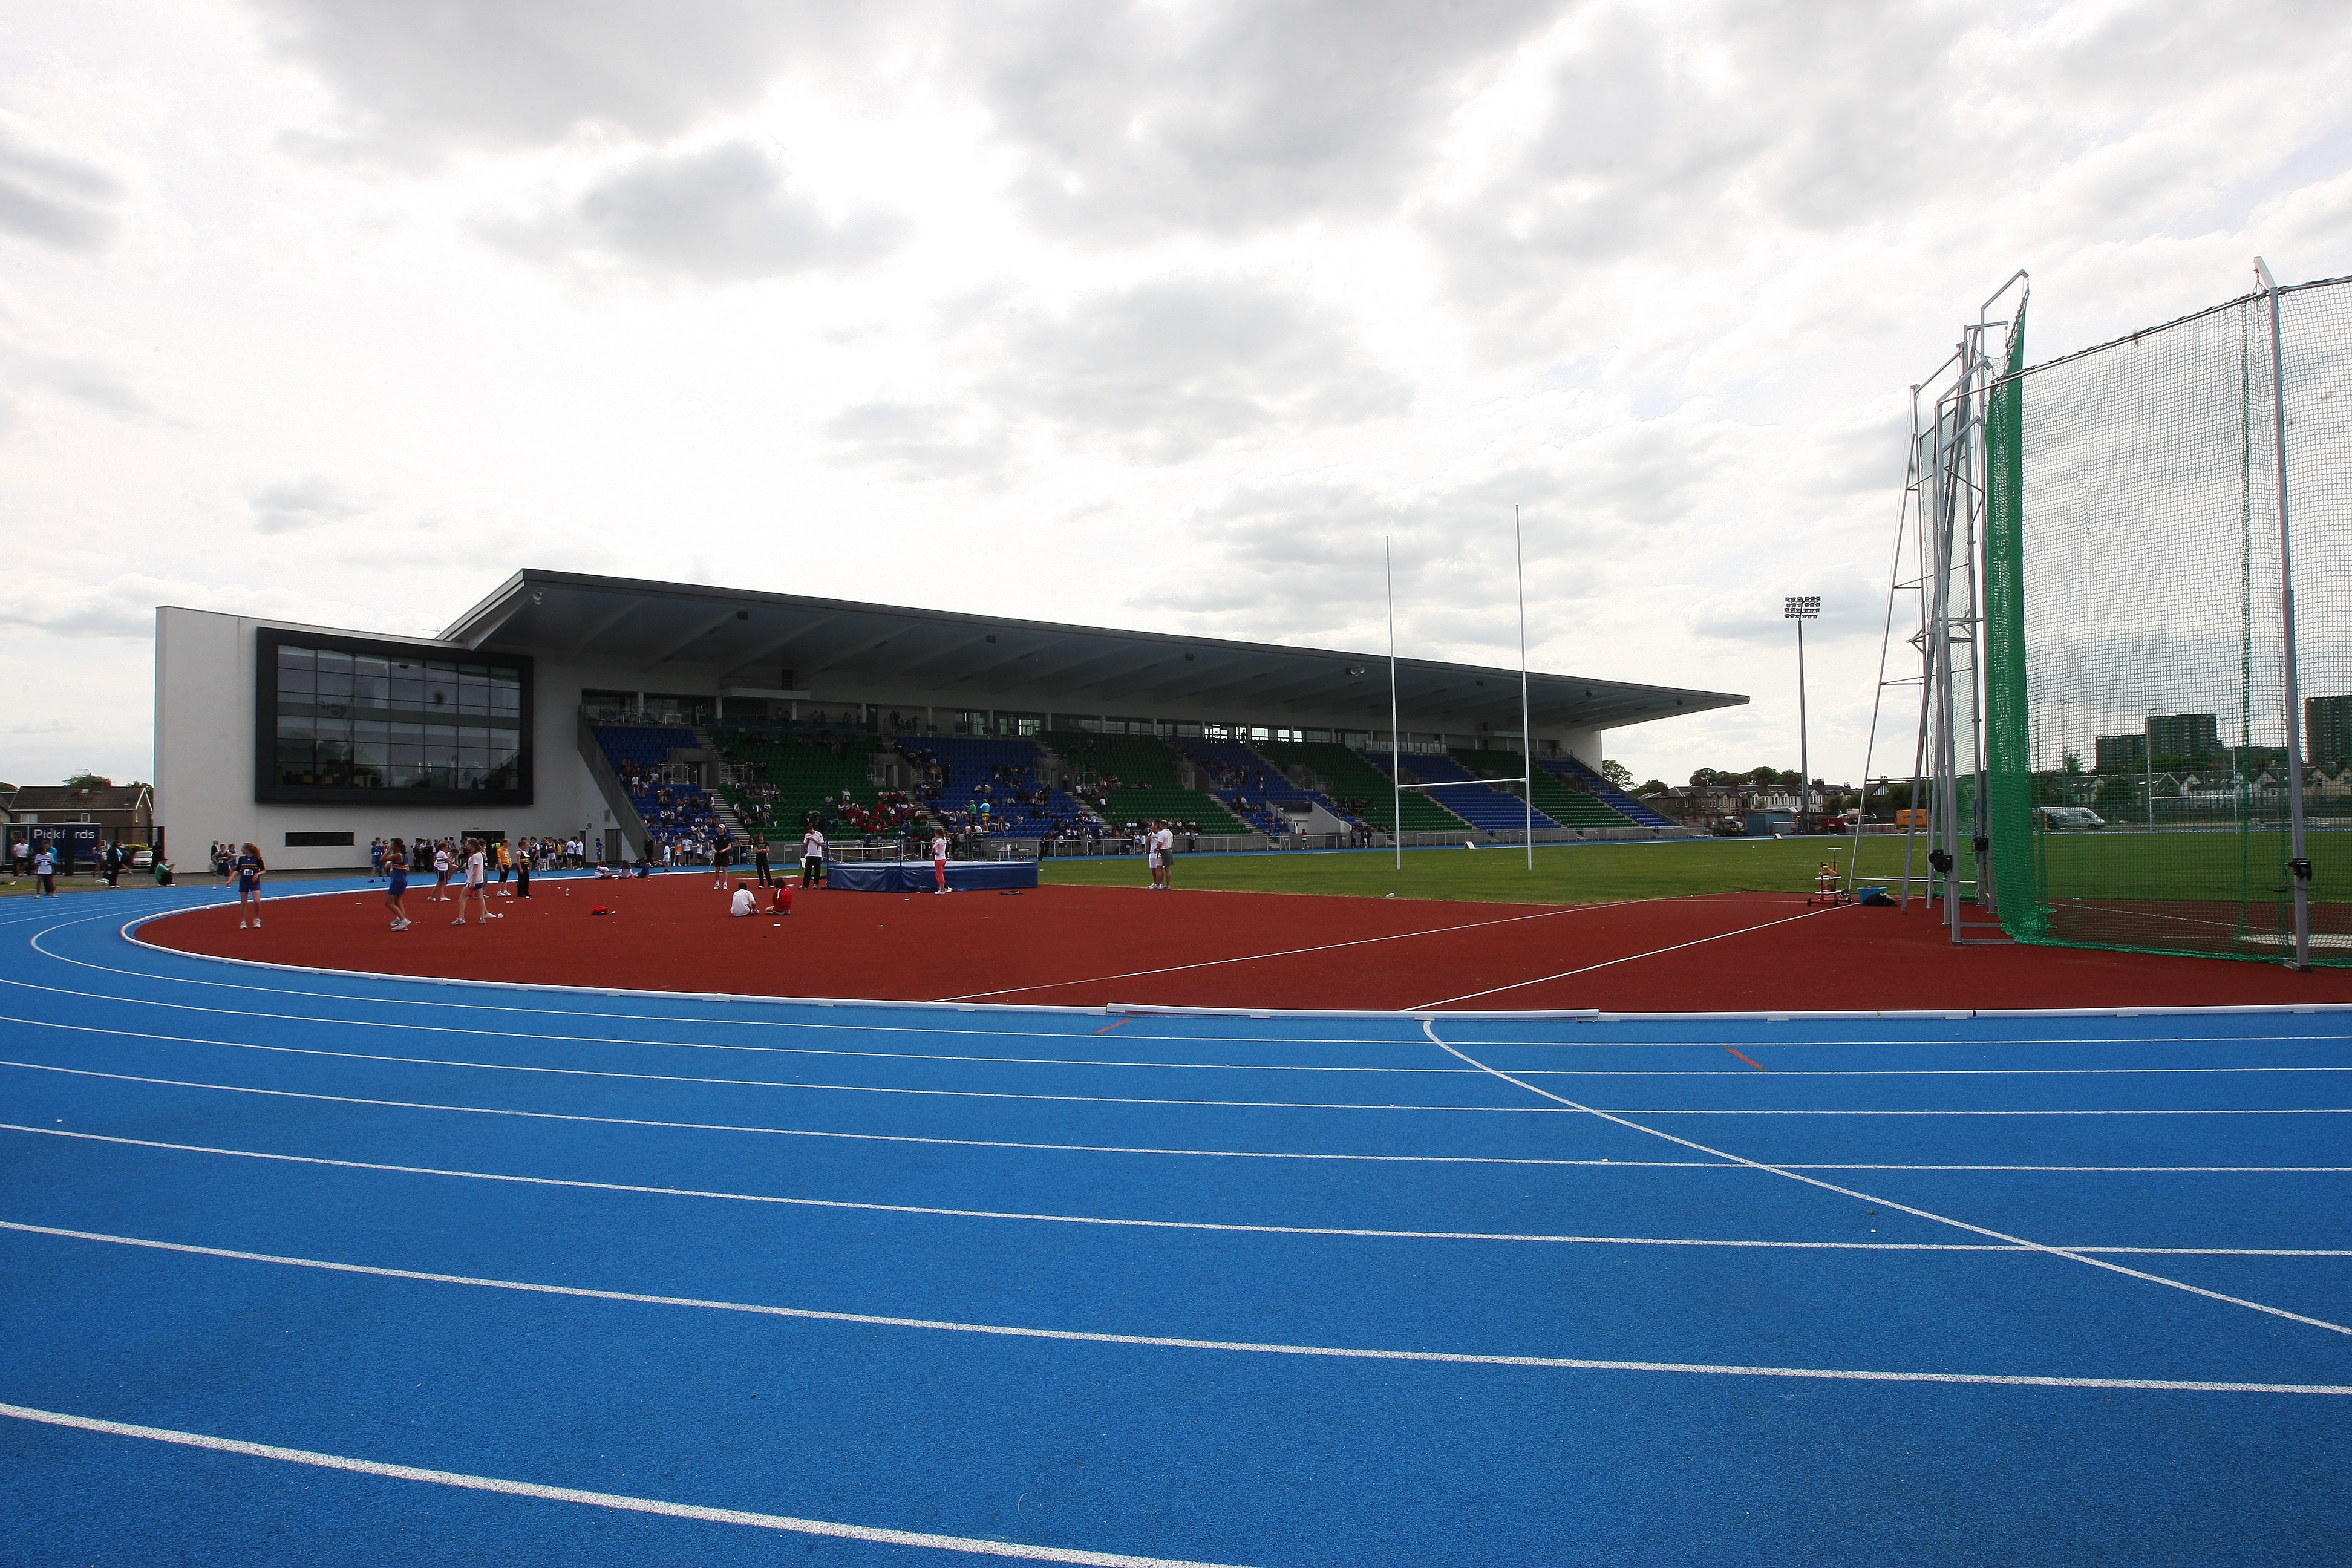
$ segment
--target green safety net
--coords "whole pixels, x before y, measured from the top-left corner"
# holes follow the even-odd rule
[[[2298,674],[2305,723],[2301,756],[2290,756],[2270,297],[2258,293],[2040,367],[2022,366],[2022,317],[2011,337],[2010,363],[1987,399],[1984,679],[1985,757],[1995,894],[2003,926],[2021,941],[2282,961],[2291,951],[2290,778],[2299,767],[2305,786],[2313,963],[2352,965],[2352,280],[2284,289],[2280,299]]]

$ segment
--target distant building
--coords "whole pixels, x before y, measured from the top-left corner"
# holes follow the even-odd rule
[[[2148,738],[2144,734],[2097,736],[2095,741],[2095,771],[2101,773],[2142,772],[2147,766],[2149,755]]]
[[[153,826],[153,799],[152,786],[142,784],[100,786],[23,786],[0,800],[10,821],[27,825],[96,824],[105,829],[102,837],[128,842],[149,842]]]
[[[2305,700],[2305,734],[2307,761],[2313,765],[2337,769],[2352,763],[2352,695],[2311,697]]]
[[[2217,716],[2210,713],[2185,713],[2166,715],[2150,715],[2146,721],[2147,742],[2157,756],[2191,758],[2214,755],[2222,750],[2219,738]]]

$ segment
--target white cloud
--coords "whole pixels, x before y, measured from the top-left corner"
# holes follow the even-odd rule
[[[1212,451],[1287,434],[1401,416],[1412,405],[1410,386],[1370,357],[1345,318],[1297,290],[1255,278],[1185,275],[1155,279],[1020,319],[989,332],[967,353],[997,367],[979,379],[993,402],[1040,416],[1074,439],[1106,442],[1136,462],[1177,464]]]
[[[0,625],[16,635],[37,634],[68,638],[148,638],[153,635],[157,607],[170,605],[358,627],[373,627],[382,624],[382,613],[364,605],[321,598],[266,582],[206,584],[132,573],[85,584],[44,584],[0,606]]]
[[[43,148],[0,121],[0,232],[63,251],[86,254],[103,250],[114,237],[119,222],[115,209],[124,194],[121,181],[97,165]]]
[[[1557,0],[1500,0],[1471,5],[1431,5],[1416,0],[1313,0],[1282,5],[1234,0],[1184,6],[1113,0],[1051,0],[1010,13],[968,7],[959,14],[957,48],[995,118],[996,133],[1022,160],[1014,194],[1027,217],[1055,234],[1106,244],[1186,229],[1231,234],[1381,213],[1397,205],[1431,157],[1442,126],[1482,73],[1565,7]]]
[[[276,51],[315,70],[334,93],[339,118],[331,131],[306,133],[304,146],[401,163],[419,163],[456,147],[529,145],[562,140],[583,128],[607,127],[656,141],[759,98],[796,50],[820,50],[861,28],[858,8],[778,0],[575,0],[561,5],[472,4],[467,0],[255,0]]]
[[[603,175],[562,207],[524,219],[487,222],[479,228],[492,241],[525,257],[560,258],[709,283],[733,282],[806,272],[858,270],[902,246],[910,226],[897,215],[868,207],[834,216],[789,187],[784,169],[769,152],[736,140],[703,149],[646,156]]]
[[[269,535],[300,532],[352,520],[367,512],[369,507],[330,479],[313,475],[280,481],[256,491],[250,500],[256,531]]]

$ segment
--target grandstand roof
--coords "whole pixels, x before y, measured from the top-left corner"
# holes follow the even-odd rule
[[[526,568],[516,574],[444,632],[445,641],[579,661],[630,664],[648,684],[726,683],[740,671],[755,674],[745,685],[772,685],[776,669],[793,669],[797,686],[939,689],[969,684],[974,706],[1030,705],[1144,715],[1178,709],[1328,715],[1385,730],[1388,713],[1386,656],[1034,621],[1009,617]],[[1746,703],[1746,696],[1549,673],[1531,674],[1529,697],[1538,728],[1609,728]],[[1517,669],[1400,658],[1398,685],[1405,728],[1486,719],[1499,731],[1517,728],[1519,707]]]

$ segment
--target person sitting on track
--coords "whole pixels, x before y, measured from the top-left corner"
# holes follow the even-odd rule
[[[729,912],[731,917],[747,917],[758,912],[757,900],[746,881],[738,879],[730,900]]]
[[[789,915],[793,913],[793,890],[780,879],[770,884],[769,904],[766,912],[772,914]]]

